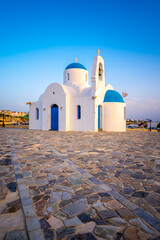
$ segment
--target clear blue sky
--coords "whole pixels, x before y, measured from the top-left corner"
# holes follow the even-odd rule
[[[74,57],[87,68],[91,77],[93,57],[97,55],[98,47],[105,62],[105,69],[106,83],[110,83],[119,93],[127,92],[129,96],[125,98],[127,105],[127,118],[134,118],[143,119],[150,118],[160,121],[160,12],[160,0],[103,0],[99,1],[95,0],[68,1],[40,0],[25,0],[21,1],[17,0],[0,0],[0,109],[6,109],[18,111],[28,111],[28,106],[25,105],[26,101],[37,101],[39,96],[51,82],[58,82],[63,83],[63,72],[66,66],[74,61]]]

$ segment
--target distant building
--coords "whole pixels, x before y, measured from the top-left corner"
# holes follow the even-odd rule
[[[0,113],[4,113],[5,115],[9,115],[14,117],[15,116],[19,117],[24,116],[26,116],[26,112],[21,112],[6,110],[1,110]]]
[[[75,60],[75,62],[68,65],[64,71],[64,79],[63,84],[55,83],[50,84],[36,102],[29,103],[29,128],[32,129],[53,130],[66,131],[96,131],[100,130],[109,131],[126,131],[126,105],[121,95],[109,84],[105,84],[104,65],[104,61],[98,51],[98,56],[94,57],[93,62],[91,81],[91,87],[88,83],[88,72],[86,68]]]
[[[151,128],[155,129],[155,127],[156,129],[159,122],[158,121],[154,121],[152,122],[151,123]],[[149,122],[147,128],[148,126],[148,130],[150,127],[150,124]]]

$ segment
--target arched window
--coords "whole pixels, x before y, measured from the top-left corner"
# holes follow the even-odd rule
[[[77,119],[81,119],[81,106],[79,104],[77,107]]]
[[[99,63],[99,80],[102,80],[103,72],[103,67],[101,63]]]
[[[36,120],[40,119],[39,118],[39,108],[36,108]]]
[[[67,78],[69,81],[70,77],[69,73],[67,73],[67,74]]]

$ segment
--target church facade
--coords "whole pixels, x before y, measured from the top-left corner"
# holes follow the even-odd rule
[[[37,102],[29,103],[29,128],[32,129],[47,130],[70,131],[91,131],[95,132],[99,130],[119,132],[126,131],[126,105],[121,95],[109,84],[105,84],[104,65],[104,61],[98,51],[98,56],[94,57],[91,78],[91,86],[89,85],[88,78],[88,72],[86,68],[75,60],[75,62],[68,65],[64,71],[64,79],[63,84],[56,83],[52,83],[48,86],[43,94],[39,98]]]

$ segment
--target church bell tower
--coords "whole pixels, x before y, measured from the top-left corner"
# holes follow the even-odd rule
[[[92,84],[92,96],[96,96],[97,91],[99,88],[103,88],[105,87],[105,83],[104,66],[104,61],[102,57],[100,56],[100,52],[98,49],[98,56],[94,57],[93,61],[92,72],[91,78]]]

